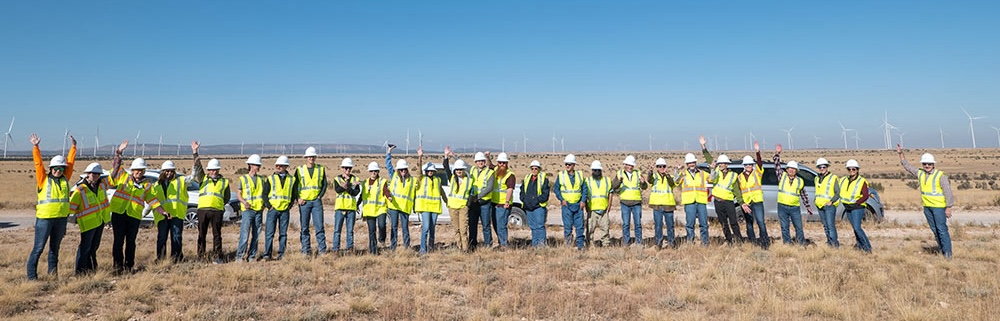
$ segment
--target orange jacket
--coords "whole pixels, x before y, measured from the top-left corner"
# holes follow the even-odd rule
[[[34,165],[36,173],[36,187],[39,192],[42,189],[49,172],[44,164],[41,156],[41,152],[38,146],[34,146],[32,156],[33,154]],[[75,160],[76,151],[77,152],[75,144],[70,149],[69,153],[67,156],[67,166],[64,175],[72,187],[73,183],[72,177]]]

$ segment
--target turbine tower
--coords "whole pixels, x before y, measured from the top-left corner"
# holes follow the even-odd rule
[[[137,156],[139,144],[139,140],[141,133],[141,128],[137,133],[135,140],[135,144],[133,150],[133,157]]]
[[[556,151],[556,144],[558,141],[558,140],[555,135],[555,131],[553,131],[552,142],[552,153],[555,153]]]
[[[523,149],[523,153],[527,154],[526,153],[526,147],[528,139],[527,140],[526,133],[522,133],[523,137],[523,143],[522,147]]]
[[[969,114],[963,107],[962,110],[965,113],[969,120],[969,124],[970,132],[972,139],[972,148],[977,148],[976,144],[974,130],[973,122],[974,120],[986,118],[985,116],[980,116],[974,117]]]
[[[943,130],[940,126],[939,128],[940,137],[941,143],[941,148],[945,148],[944,138],[945,134],[944,135]],[[1000,133],[998,133],[998,138],[1000,138]]]
[[[791,133],[794,129],[794,126],[786,130],[782,129],[786,134],[787,138],[788,145],[788,149],[793,149],[793,142],[792,138]]]
[[[854,140],[855,140],[856,148],[856,149],[860,149],[859,147],[861,139],[860,138],[857,131],[855,131]]]
[[[815,142],[815,148],[817,149],[821,148],[819,146],[819,141],[821,138],[821,137],[814,135],[813,135]]]
[[[887,121],[887,111],[885,111],[882,125],[880,127],[884,127],[884,137],[885,147],[887,150],[892,149],[892,143],[891,141],[892,137],[891,130],[896,129],[900,129],[895,127]]]
[[[64,133],[64,138],[62,146],[62,151],[60,155],[66,155],[66,145],[69,134],[69,132],[67,128]]]
[[[13,116],[9,127],[7,132],[5,133],[4,152],[3,157],[7,159],[8,142],[10,142],[13,146],[13,141],[14,141],[11,135],[12,129],[15,119]]]
[[[997,133],[998,142],[998,146],[1000,146],[1000,128],[993,126],[990,127],[995,130]]]
[[[405,153],[406,156],[409,156],[410,142],[410,133],[408,128],[406,132],[405,144],[406,148]]]
[[[98,156],[95,154],[97,154],[99,147],[99,143],[100,129],[98,125],[97,130],[94,139],[95,139],[95,143],[93,155],[94,157]]]
[[[842,129],[842,136],[844,143],[845,150],[846,150],[848,149],[847,136],[848,138],[847,133],[849,131],[853,131],[856,129],[849,129],[845,127],[844,126],[842,123],[838,122],[838,123]]]
[[[161,152],[163,141],[162,133],[161,132],[159,139],[158,149],[157,152],[157,156],[161,156]]]

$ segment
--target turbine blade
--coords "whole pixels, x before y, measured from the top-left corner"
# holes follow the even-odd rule
[[[9,128],[7,132],[9,134],[12,130],[13,125],[15,121],[15,119],[16,118],[12,117],[12,120],[10,124]]]

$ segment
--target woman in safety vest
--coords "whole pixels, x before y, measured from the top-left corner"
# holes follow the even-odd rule
[[[461,251],[466,252],[470,249],[469,238],[469,209],[473,187],[473,182],[466,172],[468,168],[466,163],[460,159],[456,159],[454,169],[450,168],[449,157],[456,157],[448,145],[445,148],[445,156],[443,160],[443,165],[448,177],[449,187],[447,194],[449,212],[455,232],[456,246]]]
[[[936,164],[934,156],[928,153],[923,154],[920,160],[922,168],[918,170],[909,164],[903,155],[901,145],[897,143],[897,150],[901,164],[907,172],[917,177],[920,186],[921,198],[925,216],[937,242],[940,253],[947,259],[951,259],[952,255],[951,241],[947,221],[952,215],[952,210],[954,203],[954,198],[948,177],[945,173],[935,168]]]
[[[816,163],[818,174],[815,178],[815,201],[824,229],[828,245],[835,248],[840,246],[836,225],[836,218],[837,206],[840,200],[839,195],[839,186],[840,180],[838,176],[829,171],[829,161],[824,158],[818,158]]]
[[[122,155],[128,144],[127,139],[116,149],[112,167],[113,171],[109,177],[109,183],[115,190],[114,194],[110,201],[111,221],[113,236],[112,252],[114,268],[116,273],[133,272],[136,246],[135,242],[143,215],[143,211],[147,203],[156,211],[163,215],[167,215],[163,208],[159,206],[159,201],[153,193],[151,183],[145,179],[146,161],[141,158],[135,158],[127,171],[122,165]]]
[[[422,166],[422,175],[418,176],[416,180],[416,186],[414,211],[420,215],[421,219],[421,235],[420,254],[425,254],[434,248],[435,240],[435,234],[437,218],[442,213],[442,198],[447,204],[447,197],[439,177],[435,176],[436,169],[433,163],[428,162]],[[422,147],[418,147],[417,151],[418,155],[418,163],[422,162],[422,158],[423,154]]]
[[[654,237],[658,248],[662,248],[664,236],[663,230],[666,225],[666,236],[667,244],[672,247],[675,246],[674,217],[674,212],[676,208],[676,201],[673,187],[677,186],[671,175],[667,172],[668,168],[667,161],[663,158],[659,158],[654,162],[655,170],[650,170],[646,181],[651,183],[651,192],[649,198],[649,202],[650,206],[653,210],[654,226]]]
[[[377,162],[371,162],[367,169],[371,176],[361,184],[361,208],[362,216],[366,223],[368,231],[368,249],[370,254],[378,255],[378,240],[384,241],[385,237],[385,218],[387,210],[387,197],[388,193],[386,180],[378,176],[380,169]]]
[[[770,243],[770,239],[767,231],[764,212],[762,183],[763,177],[763,163],[758,142],[754,141],[753,145],[755,152],[756,158],[747,155],[742,159],[743,171],[737,177],[742,198],[740,204],[744,214],[748,239],[766,249]],[[753,226],[755,223],[758,228],[758,234],[755,235]]]
[[[49,244],[48,263],[48,273],[53,276],[58,274],[58,263],[59,249],[66,230],[67,218],[70,211],[69,201],[70,187],[67,177],[72,175],[76,152],[76,140],[70,135],[72,143],[69,153],[66,157],[59,155],[52,157],[47,170],[43,165],[39,146],[40,138],[33,133],[29,138],[33,146],[32,156],[35,170],[37,199],[34,238],[34,243],[26,266],[28,280],[37,280],[37,267],[39,258],[47,243]]]
[[[390,145],[387,151],[385,162],[389,175],[389,195],[387,195],[387,208],[391,226],[389,250],[395,250],[397,243],[397,229],[402,233],[402,243],[405,248],[410,248],[409,215],[414,211],[414,202],[416,182],[415,178],[409,174],[408,165],[405,159],[400,159],[393,168],[391,151],[395,148],[395,145]]]
[[[166,256],[167,241],[170,240],[170,255],[173,262],[177,263],[183,259],[183,251],[182,247],[184,223],[188,207],[189,196],[187,190],[188,177],[177,176],[175,162],[167,160],[161,164],[160,173],[156,185],[152,187],[152,192],[159,201],[159,205],[164,209],[167,215],[161,215],[159,211],[154,211],[154,224],[157,229],[156,251],[157,261],[161,260]]]
[[[105,225],[111,221],[109,205],[107,198],[107,191],[110,186],[107,180],[102,179],[103,170],[99,163],[92,163],[84,170],[85,178],[75,186],[70,197],[70,208],[75,215],[76,223],[80,229],[81,234],[76,259],[76,275],[94,272],[98,266],[96,254],[100,244]]]
[[[357,177],[351,173],[353,166],[353,161],[349,158],[343,158],[341,165],[342,173],[334,178],[333,186],[336,194],[335,203],[335,215],[334,232],[332,246],[332,251],[336,252],[340,252],[340,237],[346,222],[346,249],[349,253],[354,247],[354,225],[356,218],[358,206],[356,198],[360,191],[360,183]]]
[[[851,159],[846,162],[846,167],[848,171],[848,176],[842,178],[840,185],[839,196],[853,228],[857,243],[855,247],[869,253],[872,251],[872,246],[867,236],[862,227],[862,220],[866,211],[865,203],[869,197],[868,185],[866,179],[859,175],[860,165],[855,159]]]

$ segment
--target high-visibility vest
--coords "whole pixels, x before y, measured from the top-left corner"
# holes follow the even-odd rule
[[[696,170],[696,174],[691,174],[690,171],[685,169],[682,174],[682,204],[686,205],[695,203],[702,204],[707,204],[708,200],[708,194],[707,187],[708,175],[704,171]]]
[[[622,201],[642,201],[640,185],[640,177],[641,173],[637,170],[632,170],[630,179],[628,174],[627,176],[625,170],[620,170],[618,176],[621,180],[621,185],[619,193]]]
[[[748,175],[742,173],[738,175],[738,179],[744,204],[763,203],[762,178],[763,168],[754,164],[754,171]]]
[[[335,210],[353,211],[357,211],[358,207],[357,201],[354,196],[350,195],[349,191],[345,190],[344,192],[337,193],[335,201]],[[357,176],[352,175],[346,180],[349,184],[349,186],[357,183]],[[334,179],[335,184],[339,185],[343,185],[345,179],[339,175]]]
[[[580,171],[574,171],[573,179],[569,178],[571,177],[568,172],[564,170],[559,173],[559,187],[562,198],[569,204],[579,203],[582,196],[582,189],[584,178]]]
[[[146,203],[155,208],[159,206],[159,201],[153,195],[151,189],[152,184],[143,179],[139,181],[135,181],[128,171],[122,169],[117,177],[110,182],[116,189],[110,201],[110,211],[113,213],[123,213],[133,218],[141,220]]]
[[[831,173],[822,178],[818,177],[815,181],[816,198],[815,202],[818,209],[830,205],[837,205],[830,202],[837,193],[834,189],[835,182],[839,179],[837,175]]]
[[[382,178],[377,178],[374,183],[370,183],[370,180],[366,180],[362,185],[361,196],[361,200],[362,204],[361,208],[363,217],[375,217],[387,213],[387,207],[386,200],[387,198],[383,192],[383,188],[387,182]]]
[[[206,176],[203,177],[199,191],[198,208],[207,208],[219,210],[225,210],[225,206],[226,200],[223,199],[225,190],[229,189],[228,179],[221,177],[216,181],[214,181]]]
[[[544,172],[540,172],[538,176],[536,185],[538,190],[536,191],[537,195],[542,196],[542,186],[545,182],[546,175]],[[529,181],[530,183],[531,174],[527,174],[524,178],[522,182],[522,189],[526,189],[528,186]],[[547,201],[543,202],[539,202],[539,206],[543,208],[547,206]]]
[[[494,183],[494,187],[492,192],[493,196],[491,197],[494,204],[503,205],[507,203],[507,189],[513,189],[515,186],[506,186],[507,179],[515,175],[512,171],[508,169],[503,177],[497,177]]]
[[[713,186],[712,191],[713,197],[728,201],[734,201],[735,196],[732,190],[732,186],[736,178],[736,173],[732,171],[726,171],[724,174],[720,171],[718,174],[717,179]]]
[[[107,198],[107,183],[99,185],[97,193],[93,192],[84,183],[75,186],[70,201],[70,209],[75,215],[77,224],[81,232],[85,232],[98,227],[102,224],[110,222],[110,215],[109,204]]]
[[[447,194],[447,204],[450,209],[460,209],[468,206],[468,201],[472,187],[472,181],[470,177],[458,177],[457,175],[453,175],[449,184],[449,190]]]
[[[275,173],[268,177],[270,188],[268,199],[271,207],[278,211],[286,211],[291,207],[292,195],[292,190],[294,175],[285,175],[284,184],[279,174]]]
[[[783,205],[796,207],[800,205],[800,193],[804,186],[804,181],[799,177],[790,178],[789,174],[782,174],[779,184],[777,202]]]
[[[841,181],[839,194],[842,204],[855,204],[861,199],[861,187],[866,184],[865,178],[859,176],[854,181],[850,181],[850,177],[843,177]]]
[[[319,164],[315,164],[311,176],[309,173],[309,169],[305,164],[298,167],[297,171],[299,186],[299,198],[306,201],[312,201],[319,197],[321,191],[323,178],[325,178],[325,167]]]
[[[392,198],[388,203],[388,209],[408,213],[412,213],[414,204],[415,185],[415,181],[414,177],[410,176],[404,179],[399,175],[397,174],[392,176],[389,187]]]
[[[653,182],[651,190],[649,203],[651,205],[672,206],[676,206],[676,201],[672,186],[668,182],[665,175],[661,175],[657,173],[653,175]]]
[[[47,176],[44,184],[37,194],[36,217],[42,219],[63,218],[67,217],[70,212],[70,207],[69,200],[71,191],[69,187],[67,179],[64,177],[55,178]]]
[[[480,193],[485,187],[489,178],[495,176],[495,171],[487,167],[481,169],[477,167],[472,169],[471,173],[473,186],[471,192],[472,195],[479,195]],[[488,201],[494,201],[494,193],[489,193],[481,200]]]
[[[176,177],[168,183],[165,193],[159,183],[155,184],[151,187],[153,195],[159,200],[161,208],[169,214],[173,218],[184,219],[187,212],[189,197],[187,191],[186,177],[180,176],[174,176]],[[157,211],[153,211],[154,217],[154,225],[165,218]]]
[[[607,210],[609,205],[609,196],[611,192],[611,182],[607,177],[603,177],[599,180],[595,180],[593,177],[589,177],[585,179],[588,186],[589,194],[588,207],[591,211],[598,210]]]
[[[415,211],[419,213],[428,212],[438,214],[442,212],[441,185],[440,177],[435,176],[424,176],[419,184],[416,192]]]
[[[920,182],[921,195],[923,206],[930,208],[946,208],[946,199],[941,184],[941,178],[944,174],[941,170],[934,169],[930,174],[922,170],[918,170],[918,179]]]
[[[251,176],[248,174],[240,177],[241,188],[240,191],[243,200],[250,204],[248,209],[245,205],[241,206],[243,211],[251,210],[254,211],[262,211],[264,204],[263,186],[264,180],[263,176],[257,175]]]

